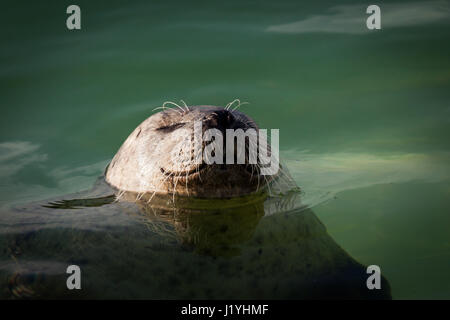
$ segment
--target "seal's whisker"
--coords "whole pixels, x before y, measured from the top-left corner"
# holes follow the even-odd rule
[[[155,195],[156,194],[156,190],[155,190],[152,195],[147,202],[147,204],[149,204]]]
[[[201,172],[199,171],[201,164],[198,164],[196,169],[198,174],[198,179],[199,177],[200,182],[203,182],[201,176]]]
[[[190,111],[188,106],[187,105],[184,100],[180,100],[184,105],[184,107],[188,110],[186,111]]]
[[[226,105],[225,109],[228,110],[229,110],[230,107],[236,102],[240,103],[240,100],[238,99],[234,99],[234,100]]]
[[[125,192],[126,191],[122,190],[118,192],[115,198],[115,202],[119,202],[125,193]]]
[[[295,183],[292,178],[287,174],[285,169],[280,166],[279,168],[279,172],[278,177],[283,180],[286,184],[288,186],[295,184]]]
[[[232,109],[232,111],[233,111],[237,110],[240,106],[246,104],[250,104],[247,102],[242,102],[242,104],[239,100],[239,104],[237,106]]]
[[[173,203],[175,203],[175,199],[176,189],[178,182],[179,178],[181,175],[181,170],[180,173],[176,176],[174,176],[175,183],[173,189],[173,194],[172,199]]]
[[[163,103],[163,107],[165,107],[167,104],[172,105],[173,105],[179,108],[182,112],[178,114],[182,115],[185,111],[181,106],[174,102],[170,101],[167,101]]]
[[[272,194],[271,187],[270,189],[270,184],[268,180],[264,174],[263,177],[265,179],[267,188],[268,188],[269,192],[269,194]]]
[[[189,196],[188,181],[189,177],[188,179],[188,173],[186,173],[186,180],[185,184],[187,195]]]
[[[259,191],[260,181],[260,174],[258,174],[258,178],[257,189],[256,188],[257,192]],[[257,169],[261,169],[257,166],[259,165],[255,165],[259,168]]]
[[[137,194],[136,201],[140,201],[140,200],[143,196],[145,193],[146,192],[141,192]]]
[[[171,176],[173,174],[169,173],[170,174],[164,173],[163,176],[165,177],[161,182],[163,183],[168,180]],[[157,191],[155,191],[148,201],[147,203],[150,203],[156,192]]]
[[[174,110],[173,108],[175,107],[160,106],[161,107],[157,107],[152,110],[153,111],[163,109],[161,110],[171,109],[169,110]]]
[[[173,108],[175,108],[174,106],[172,107],[168,107],[164,105],[163,106],[154,108],[152,111],[163,109],[161,110],[165,111],[167,109],[175,111],[179,114],[181,115],[181,113]]]

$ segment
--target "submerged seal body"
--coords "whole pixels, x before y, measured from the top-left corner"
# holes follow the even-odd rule
[[[239,111],[213,106],[190,106],[185,108],[173,109],[166,109],[151,116],[139,125],[128,137],[114,157],[106,170],[106,181],[112,186],[122,191],[139,193],[168,194],[206,198],[226,198],[247,195],[263,189],[266,184],[275,177],[262,176],[259,165],[249,164],[248,154],[243,164],[209,164],[195,162],[191,151],[194,132],[194,123],[202,122],[201,132],[211,129],[217,130],[225,135],[226,129],[258,130],[258,126],[250,117]]]

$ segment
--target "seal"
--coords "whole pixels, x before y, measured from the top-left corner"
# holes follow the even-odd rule
[[[229,129],[257,129],[257,124],[252,119],[239,111],[213,106],[186,107],[177,109],[166,109],[151,116],[137,127],[126,140],[92,189],[43,202],[39,201],[4,213],[9,219],[8,232],[0,234],[0,274],[0,286],[8,288],[0,293],[0,298],[103,298],[206,299],[391,299],[390,286],[387,280],[381,275],[381,290],[368,290],[366,268],[336,243],[309,205],[302,204],[299,189],[285,167],[280,166],[277,175],[266,177],[258,165],[252,165],[247,156],[241,164],[216,164],[198,163],[189,156],[196,121],[202,121],[202,133],[211,128],[223,132]],[[86,270],[87,284],[82,290],[68,290],[62,285],[67,279],[64,266],[75,264]],[[124,282],[123,270],[133,270]],[[45,259],[36,259],[43,251]]]
[[[208,164],[204,161],[199,163],[194,160],[192,145],[194,138],[194,123],[201,122],[202,135],[209,129],[219,130],[225,136],[226,129],[258,130],[258,126],[252,118],[237,110],[215,106],[202,105],[176,108],[166,108],[143,121],[129,136],[115,155],[105,172],[106,181],[112,186],[121,191],[142,194],[147,193],[164,195],[171,194],[179,196],[192,196],[200,198],[226,198],[243,196],[263,190],[276,176],[261,175],[260,164],[250,164],[248,155],[249,143],[247,139],[245,143],[246,154],[244,163],[222,164]],[[205,148],[208,142],[202,142]],[[224,159],[227,151],[223,152]]]

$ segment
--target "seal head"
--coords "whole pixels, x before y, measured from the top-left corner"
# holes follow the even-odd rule
[[[249,117],[240,111],[227,109],[215,106],[191,106],[183,109],[165,109],[149,117],[136,128],[125,141],[109,165],[106,171],[106,181],[114,187],[122,191],[139,193],[166,194],[204,198],[227,198],[241,196],[261,191],[268,182],[274,178],[261,175],[258,164],[249,164],[248,152],[246,152],[245,163],[221,164],[216,163],[207,164],[203,161],[195,161],[193,152],[194,128],[195,123],[201,123],[202,137],[207,129],[219,130],[224,138],[223,146],[226,146],[226,129],[253,129],[258,130],[256,123]],[[202,151],[212,140],[208,142],[202,141]],[[249,142],[246,138],[245,149],[249,150]],[[224,161],[226,156],[226,151],[223,152]]]

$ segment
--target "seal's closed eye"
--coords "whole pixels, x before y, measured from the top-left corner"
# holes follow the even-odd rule
[[[175,123],[177,124],[173,124],[166,126],[162,126],[158,128],[156,128],[156,131],[161,131],[167,133],[171,132],[185,125],[185,123]]]

